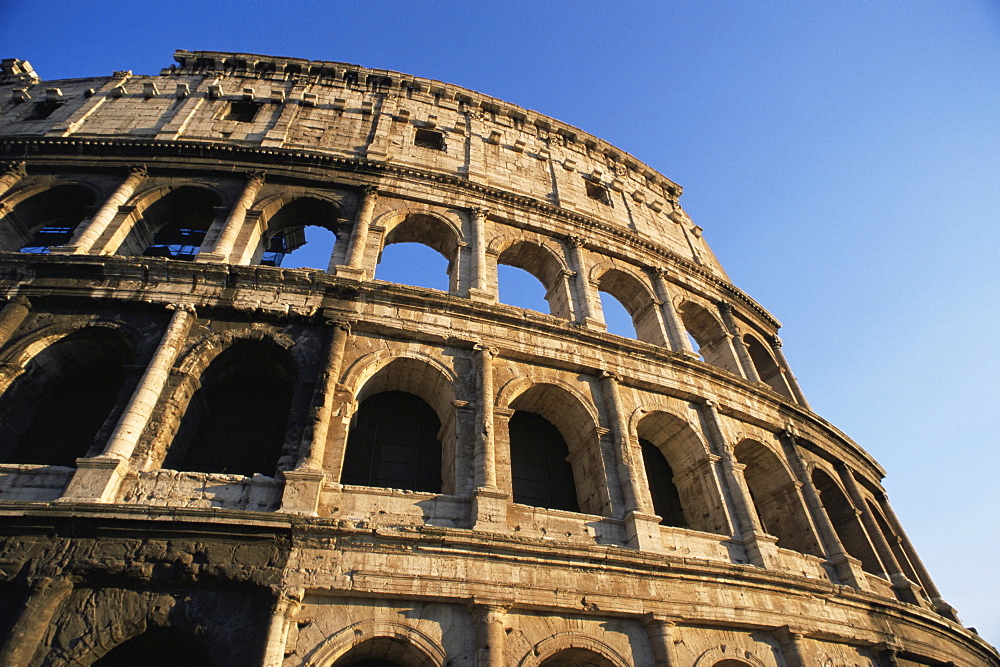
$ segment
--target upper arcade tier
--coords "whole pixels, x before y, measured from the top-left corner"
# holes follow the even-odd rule
[[[178,63],[151,77],[120,71],[109,77],[41,81],[25,60],[4,59],[0,87],[0,119],[5,137],[131,140],[140,143],[222,144],[274,154],[313,155],[454,183],[497,197],[512,199],[593,225],[631,232],[637,243],[652,243],[728,283],[728,278],[696,226],[677,203],[683,188],[627,153],[586,132],[539,113],[454,85],[395,72],[342,63],[233,53],[179,50],[174,54]]]

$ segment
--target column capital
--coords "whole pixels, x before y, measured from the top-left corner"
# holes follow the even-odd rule
[[[490,212],[490,209],[483,207],[473,207],[468,210],[473,214],[473,218],[484,219],[487,217]]]
[[[127,172],[129,176],[135,176],[139,177],[144,178],[148,176],[148,172],[147,168],[145,164],[136,164],[127,166]]]
[[[380,191],[378,187],[374,185],[366,185],[361,187],[361,191],[362,195],[366,198],[376,199],[379,195]]]
[[[190,304],[167,304],[165,308],[169,311],[181,311],[196,315],[196,310],[194,305]]]
[[[266,172],[261,170],[255,170],[246,172],[246,177],[249,184],[254,184],[261,185],[265,182]]]
[[[572,248],[582,248],[586,245],[586,240],[583,236],[577,235],[569,235],[565,237],[566,243]]]
[[[771,337],[769,341],[773,349],[778,349],[782,348],[783,343],[780,337],[776,334]]]
[[[333,318],[325,320],[324,324],[331,327],[341,330],[347,333],[351,333],[352,327],[354,320]]]
[[[609,379],[617,383],[622,383],[624,379],[622,375],[618,373],[612,371],[606,370],[601,370],[599,377],[602,379]]]
[[[473,350],[484,353],[484,356],[487,356],[492,359],[497,357],[499,354],[499,348],[494,346],[490,346],[483,343],[475,343],[473,346]]]
[[[718,300],[716,304],[721,313],[728,315],[732,313],[733,309],[732,305],[730,302],[723,300]]]
[[[15,175],[21,177],[26,176],[26,162],[21,160],[13,160],[0,163],[0,172],[4,175]]]

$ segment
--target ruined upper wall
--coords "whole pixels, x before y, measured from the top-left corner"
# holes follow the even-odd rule
[[[350,64],[244,54],[181,50],[174,53],[178,64],[149,77],[120,71],[109,77],[41,82],[25,61],[4,60],[0,89],[0,132],[4,135],[60,137],[129,137],[167,141],[230,143],[271,150],[310,151],[347,159],[388,163],[415,170],[461,177],[473,183],[540,200],[574,213],[629,229],[696,263],[722,279],[728,279],[697,228],[679,206],[680,186],[603,140],[547,116],[453,85],[385,70],[369,69]]]

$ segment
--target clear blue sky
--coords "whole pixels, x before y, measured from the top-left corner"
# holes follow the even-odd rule
[[[617,144],[686,188],[681,203],[704,232],[734,281],[784,322],[784,351],[814,408],[860,443],[884,465],[892,503],[947,600],[994,645],[1000,643],[1000,486],[994,477],[998,468],[1000,247],[1000,4],[989,0],[878,2],[584,2],[433,2],[26,2],[0,0],[0,56],[27,58],[46,79],[110,74],[122,68],[150,74],[171,64],[174,49],[230,50],[349,62],[449,81],[553,116]]]

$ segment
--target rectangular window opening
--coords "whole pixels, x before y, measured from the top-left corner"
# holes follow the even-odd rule
[[[229,111],[225,119],[243,123],[252,123],[261,105],[255,102],[243,101],[233,101],[230,105]]]
[[[610,204],[610,200],[607,189],[603,186],[590,180],[586,180],[585,183],[587,196],[592,199],[599,201],[605,204]]]
[[[441,151],[445,150],[444,135],[440,132],[424,128],[417,128],[415,134],[413,143],[417,146]]]

